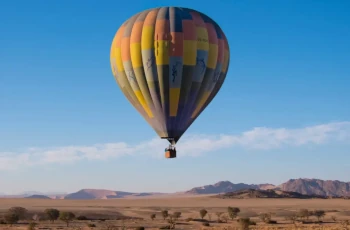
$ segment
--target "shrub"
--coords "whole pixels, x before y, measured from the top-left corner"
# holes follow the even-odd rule
[[[205,226],[209,226],[211,225],[207,222],[203,222],[202,225]]]
[[[186,218],[185,220],[188,222],[193,221],[193,218]]]
[[[144,230],[146,228],[142,227],[136,227],[135,230]]]
[[[97,227],[96,226],[96,225],[92,223],[87,224],[87,226],[91,228]]]

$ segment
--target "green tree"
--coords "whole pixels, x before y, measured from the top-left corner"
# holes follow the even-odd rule
[[[48,218],[52,223],[59,218],[60,214],[60,211],[56,209],[50,208],[52,209],[48,209],[44,210],[45,213]]]
[[[75,218],[75,214],[71,212],[60,212],[59,219],[65,222],[66,222],[68,228],[69,225],[69,221],[70,222]]]
[[[206,215],[208,213],[206,209],[202,209],[199,211],[201,219],[203,219]]]
[[[240,211],[240,209],[236,207],[228,207],[228,213],[231,219],[232,220],[237,217],[237,216]]]

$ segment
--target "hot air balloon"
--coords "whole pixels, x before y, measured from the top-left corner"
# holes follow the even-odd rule
[[[225,35],[216,22],[206,15],[193,9],[178,7],[160,7],[146,10],[136,14],[124,22],[117,31],[112,42],[110,53],[111,68],[115,79],[121,90],[129,101],[162,139],[166,139],[171,143],[165,150],[165,158],[176,158],[176,144],[184,133],[214,98],[222,86],[227,74],[229,62],[229,46]]]

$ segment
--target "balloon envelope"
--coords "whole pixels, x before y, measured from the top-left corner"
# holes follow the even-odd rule
[[[177,7],[161,7],[143,11],[133,16],[123,23],[114,36],[110,52],[110,60],[113,74],[121,90],[130,102],[152,127],[160,137],[177,142],[186,130],[213,99],[220,89],[225,79],[229,62],[229,47],[225,35],[217,23],[204,14],[192,9]]]

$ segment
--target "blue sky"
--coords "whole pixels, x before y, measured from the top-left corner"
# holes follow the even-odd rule
[[[176,0],[176,6],[190,7],[198,10],[213,18],[222,28],[229,40],[231,56],[228,74],[224,85],[215,99],[188,130],[179,143],[177,160],[165,160],[162,152],[167,142],[159,139],[151,128],[127,101],[114,80],[110,69],[109,54],[112,38],[122,22],[143,9],[161,6],[174,5],[175,1],[155,1],[138,0],[121,2],[117,1],[50,1],[38,0],[34,1],[4,1],[0,3],[0,168],[1,192],[14,193],[28,190],[72,192],[82,188],[100,188],[133,191],[182,191],[192,187],[224,180],[235,182],[279,184],[290,178],[311,177],[349,181],[350,167],[349,149],[350,145],[350,29],[350,1],[306,1],[302,0],[290,1],[246,1],[240,0],[194,1]]]

